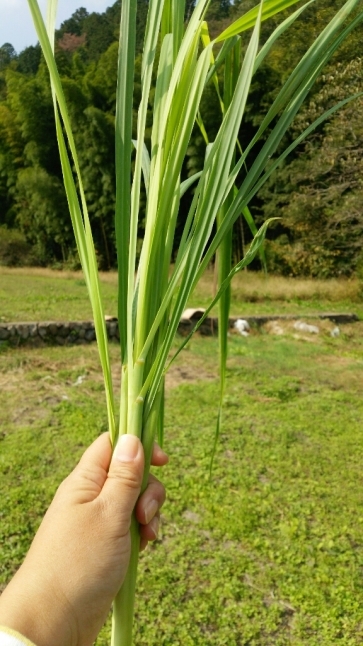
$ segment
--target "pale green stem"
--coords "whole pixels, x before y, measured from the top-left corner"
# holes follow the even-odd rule
[[[133,641],[132,637],[133,629],[134,607],[140,541],[139,526],[135,516],[133,515],[130,528],[131,552],[129,565],[126,577],[121,588],[114,601],[113,608],[112,633],[111,646],[132,646]],[[158,417],[162,400],[162,390],[160,388],[149,416],[145,423],[142,430],[145,458],[145,467],[141,492],[146,489],[150,468],[151,457],[152,453]],[[133,425],[132,430],[136,432],[136,424],[140,424],[139,432],[141,437],[142,413],[142,403],[133,415]],[[132,432],[129,426],[128,432]],[[123,388],[122,393],[126,396]]]
[[[139,531],[139,527],[135,517],[133,516],[131,522],[130,532],[131,544],[131,552],[130,561],[126,577],[122,586],[114,601],[113,609],[111,646],[132,646],[132,639],[135,595],[140,538]]]

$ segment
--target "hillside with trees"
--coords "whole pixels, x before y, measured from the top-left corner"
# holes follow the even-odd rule
[[[285,161],[249,206],[257,224],[269,217],[281,217],[270,231],[265,253],[269,269],[277,273],[326,277],[352,274],[363,271],[362,237],[363,233],[363,215],[361,203],[363,152],[363,98],[345,106],[323,125]],[[33,264],[76,267],[78,262],[63,184],[55,133],[54,118],[48,76],[39,45],[28,47],[18,54],[9,42],[0,46],[0,264]],[[103,13],[90,13],[80,6],[56,33],[56,57],[70,111],[100,266],[104,270],[114,267],[116,263],[113,224],[115,200],[114,126],[119,22],[121,0],[117,1]],[[250,140],[281,85],[314,38],[343,3],[336,0],[315,0],[275,45],[270,55],[254,77],[245,120],[240,133],[241,147]],[[360,57],[361,27],[337,53],[309,96],[290,133],[291,140],[321,114],[343,98],[362,91],[362,62]],[[217,35],[231,22],[256,3],[249,0],[212,0],[208,14],[208,22],[211,36]],[[218,99],[212,81],[204,92],[201,114],[210,142],[215,137],[221,119]],[[200,129],[195,129],[189,146],[187,162],[183,172],[186,177],[200,169],[204,159],[206,144]],[[136,70],[141,73],[142,40],[149,0],[139,0]],[[251,239],[249,227],[241,217],[234,230],[235,256],[239,258]],[[263,24],[261,42],[265,41],[272,30],[284,17],[280,15]],[[180,218],[187,211],[192,195],[186,193]],[[136,79],[134,122],[136,126],[139,93]],[[194,0],[186,0],[186,21],[193,9]],[[258,151],[254,149],[246,162],[250,165]],[[143,237],[143,221],[140,217],[139,237]],[[243,47],[248,41],[248,32],[242,35]],[[221,86],[223,82],[223,68],[219,72]]]

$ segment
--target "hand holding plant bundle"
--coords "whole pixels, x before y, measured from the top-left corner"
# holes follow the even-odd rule
[[[115,229],[118,261],[118,311],[122,373],[120,406],[116,409],[104,316],[100,292],[96,257],[81,174],[68,111],[54,56],[54,35],[56,0],[49,0],[45,25],[36,0],[28,1],[50,75],[57,133],[65,186],[74,232],[93,311],[101,364],[104,377],[109,430],[113,446],[123,432],[141,438],[145,454],[145,469],[141,491],[146,487],[155,435],[163,439],[164,377],[180,319],[191,293],[210,262],[218,256],[218,290],[205,315],[220,298],[219,323],[220,344],[221,404],[224,390],[229,308],[228,290],[233,276],[251,262],[263,243],[268,221],[257,231],[248,208],[253,197],[287,155],[326,118],[353,97],[341,102],[308,126],[300,136],[282,151],[285,134],[321,71],[343,41],[363,19],[363,11],[351,14],[360,0],[348,0],[313,43],[284,84],[247,146],[242,150],[238,140],[253,77],[277,40],[314,0],[310,0],[285,19],[260,47],[260,23],[294,4],[298,0],[265,0],[243,15],[214,40],[210,39],[205,17],[210,0],[199,0],[186,27],[184,23],[185,0],[149,0],[141,73],[141,96],[136,127],[133,132],[133,113],[135,70],[135,41],[138,1],[122,0],[115,121],[116,187]],[[131,646],[132,640],[133,605],[140,540],[138,522],[134,516],[131,526],[131,559],[124,583],[114,602],[112,646]],[[209,82],[214,84],[221,106],[221,125],[213,142],[209,142],[200,108],[204,89]],[[195,126],[200,129],[206,141],[205,160],[202,171],[183,181],[188,144]],[[242,213],[254,236],[245,257],[231,268],[232,227]],[[145,234],[139,256],[138,228],[142,183],[146,194]],[[180,236],[180,205],[184,194],[193,185],[194,193]],[[147,115],[150,104],[153,110],[151,137],[147,139]],[[253,33],[242,42],[240,34],[248,30]],[[223,72],[223,91],[218,87]]]
[[[141,442],[135,436],[123,435],[110,463],[112,452],[108,434],[103,434],[88,448],[75,469],[61,485],[38,531],[25,561],[0,598],[0,624],[18,632],[38,646],[90,646],[95,640],[106,619],[113,600],[124,580],[130,557],[130,529],[131,516],[136,503],[136,518],[140,524],[141,548],[157,537],[158,515],[165,498],[164,488],[154,476],[150,476],[147,488],[139,499],[144,467],[144,456]],[[167,461],[167,455],[155,444],[152,460],[154,466],[163,466]]]

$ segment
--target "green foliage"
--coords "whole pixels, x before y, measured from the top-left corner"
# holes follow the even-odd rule
[[[17,62],[16,69],[22,74],[34,74],[38,71],[41,60],[41,49],[39,43],[34,46],[30,46],[24,49],[17,57]]]
[[[0,226],[0,265],[12,267],[13,266],[20,266],[36,264],[39,260],[24,236],[18,229],[8,229],[4,226]]]
[[[28,77],[12,70],[6,72],[7,99],[6,104],[14,116],[15,122],[20,132],[23,143],[23,165],[41,166],[53,174],[60,174],[60,165],[55,136],[54,115],[51,99],[49,80],[46,70],[43,65],[35,77]]]
[[[361,199],[363,162],[362,150],[363,134],[362,125],[363,101],[358,99],[353,103],[345,106],[301,148],[303,153],[276,172],[273,183],[261,192],[264,203],[263,211],[266,217],[279,212],[281,216],[280,235],[268,248],[271,269],[292,275],[309,275],[323,277],[334,275],[351,275],[361,263],[361,243],[363,232],[363,221],[360,203]],[[329,68],[322,78],[320,89],[302,111],[296,121],[295,132],[305,127],[321,113],[344,97],[359,92],[362,88],[362,63],[360,59],[355,59],[348,64],[339,62]]]
[[[340,172],[339,164],[330,172],[326,163],[335,154],[328,142],[331,137],[337,142],[337,136],[329,129],[321,152],[319,139],[312,139],[306,150],[306,166],[302,161],[300,151],[293,153],[269,190],[260,193],[251,203],[251,213],[274,214],[282,209],[285,224],[272,231],[270,249],[271,267],[289,273],[316,275],[352,275],[359,260],[357,248],[361,227],[356,217],[357,207],[354,196],[336,194],[331,190],[321,206],[315,206],[322,178],[333,188],[336,174]],[[77,122],[80,127],[80,158],[95,150],[101,150],[99,181],[89,175],[88,204],[102,267],[115,266],[115,256],[111,213],[114,208],[114,187],[110,181],[114,171],[114,159],[102,121],[111,125],[115,111],[117,55],[121,1],[117,1],[102,14],[90,13],[80,7],[57,30],[57,64],[67,84],[75,83],[80,93],[68,93],[70,110],[77,111]],[[26,167],[40,167],[51,176],[61,180],[61,173],[56,150],[52,108],[47,77],[42,63],[39,44],[16,54],[11,44],[7,43],[0,48],[0,190],[1,207],[0,222],[10,226],[19,226],[16,219],[19,202],[15,196],[18,174]],[[315,37],[341,5],[340,0],[319,0],[306,9],[295,24],[276,42],[268,58],[254,76],[243,125],[239,134],[242,149],[248,144],[276,95],[277,89]],[[349,65],[353,65],[359,55],[362,31],[359,27],[343,44],[335,56],[334,66],[325,73],[330,82],[317,85],[313,93],[317,95],[316,107],[322,110],[333,101],[351,90],[342,69],[348,65],[347,74],[353,75]],[[254,6],[253,0],[229,2],[225,0],[216,0],[211,3],[208,14],[211,35],[216,36],[233,21]],[[211,142],[214,138],[220,124],[220,107],[212,82],[205,89],[200,111]],[[201,168],[204,160],[205,146],[199,130],[195,129],[190,138],[187,162],[183,169],[183,178]],[[139,54],[142,50],[148,2],[139,0],[136,27],[137,68],[141,70]],[[238,223],[234,233],[234,256],[239,260],[242,248],[250,241],[250,232]],[[339,122],[339,114],[334,119],[336,133],[341,128],[348,141],[350,136],[359,138],[359,108],[350,129]],[[179,233],[187,215],[193,189],[189,189],[183,200],[177,227]],[[274,17],[262,24],[262,39],[267,38],[273,28],[281,21],[281,17]],[[141,87],[137,79],[133,116],[133,130],[136,137],[137,110]],[[143,238],[146,198],[143,194],[138,236]],[[57,245],[45,262],[63,261],[61,246]],[[187,0],[184,14],[189,18],[194,5],[194,0]],[[248,157],[250,167],[260,149],[256,145]],[[354,229],[352,249],[345,232]],[[97,127],[89,109],[99,110]],[[219,70],[220,90],[223,91],[223,66]],[[321,100],[320,94],[328,90],[330,101]],[[307,111],[306,120],[318,114],[318,110]],[[326,230],[332,239],[327,248],[325,244]],[[358,184],[359,169],[357,165],[353,183]],[[317,178],[315,168],[323,168],[323,175]],[[341,74],[336,73],[335,64],[342,64]],[[297,200],[296,187],[305,191]],[[308,214],[303,224],[300,220],[301,213]],[[320,231],[315,224],[321,221],[323,225]],[[289,136],[298,132],[299,123]],[[153,106],[153,88],[149,108]],[[66,235],[62,247],[69,243]],[[286,233],[288,244],[282,242]],[[87,147],[87,136],[92,143]]]
[[[13,59],[15,58],[16,54],[14,47],[9,43],[4,43],[0,48],[0,71],[4,69],[9,66]]]
[[[67,203],[62,183],[58,178],[51,176],[43,169],[39,168],[26,168],[19,172],[16,187],[16,200],[17,220],[20,228],[29,242],[35,247],[37,256],[41,264],[46,264],[50,258],[55,259],[59,254],[60,247],[63,261],[67,260],[69,254],[74,253],[74,245],[73,234],[69,220]]]
[[[56,38],[57,40],[67,33],[73,34],[79,36],[83,34],[85,30],[85,24],[88,17],[89,13],[86,9],[81,7],[74,12],[70,18],[66,20],[61,24],[60,29],[56,31]]]

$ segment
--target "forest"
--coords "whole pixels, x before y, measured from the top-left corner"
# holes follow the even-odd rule
[[[292,276],[330,277],[363,275],[363,209],[362,205],[363,135],[363,97],[348,103],[325,122],[284,162],[249,205],[256,225],[271,217],[279,218],[270,228],[265,247],[266,266],[270,272]],[[38,44],[16,52],[10,42],[0,46],[0,264],[78,268],[79,264],[62,180],[48,73]],[[56,31],[56,57],[70,111],[92,225],[99,266],[104,271],[116,266],[114,230],[115,187],[114,132],[118,43],[121,0],[117,1],[103,13],[91,13],[81,7]],[[245,118],[239,137],[241,148],[253,136],[269,106],[297,62],[342,3],[336,0],[317,0],[310,4],[293,25],[275,44],[270,55],[254,77]],[[313,88],[288,135],[292,140],[321,114],[344,98],[363,91],[361,45],[363,32],[360,26],[338,51]],[[221,120],[219,101],[212,80],[204,92],[201,111],[205,132],[196,127],[190,141],[183,180],[202,168],[206,150],[206,137],[212,142]],[[240,15],[256,4],[254,0],[211,0],[207,17],[211,37],[215,36]],[[235,261],[244,254],[252,237],[249,224],[241,215],[233,231]],[[147,16],[148,0],[139,0],[136,68],[141,75],[142,36]],[[271,32],[285,16],[280,14],[263,24],[261,42],[265,42]],[[192,188],[184,196],[180,216],[186,215],[192,196]],[[194,0],[187,0],[185,21],[193,10]],[[134,112],[135,131],[139,96],[136,85]],[[253,150],[246,160],[248,167],[259,150]],[[138,235],[143,238],[143,220],[141,216]],[[256,260],[252,268],[261,269],[260,261]],[[243,36],[243,44],[248,45],[247,31]],[[151,124],[152,95],[148,118]],[[224,73],[220,68],[220,84]]]

